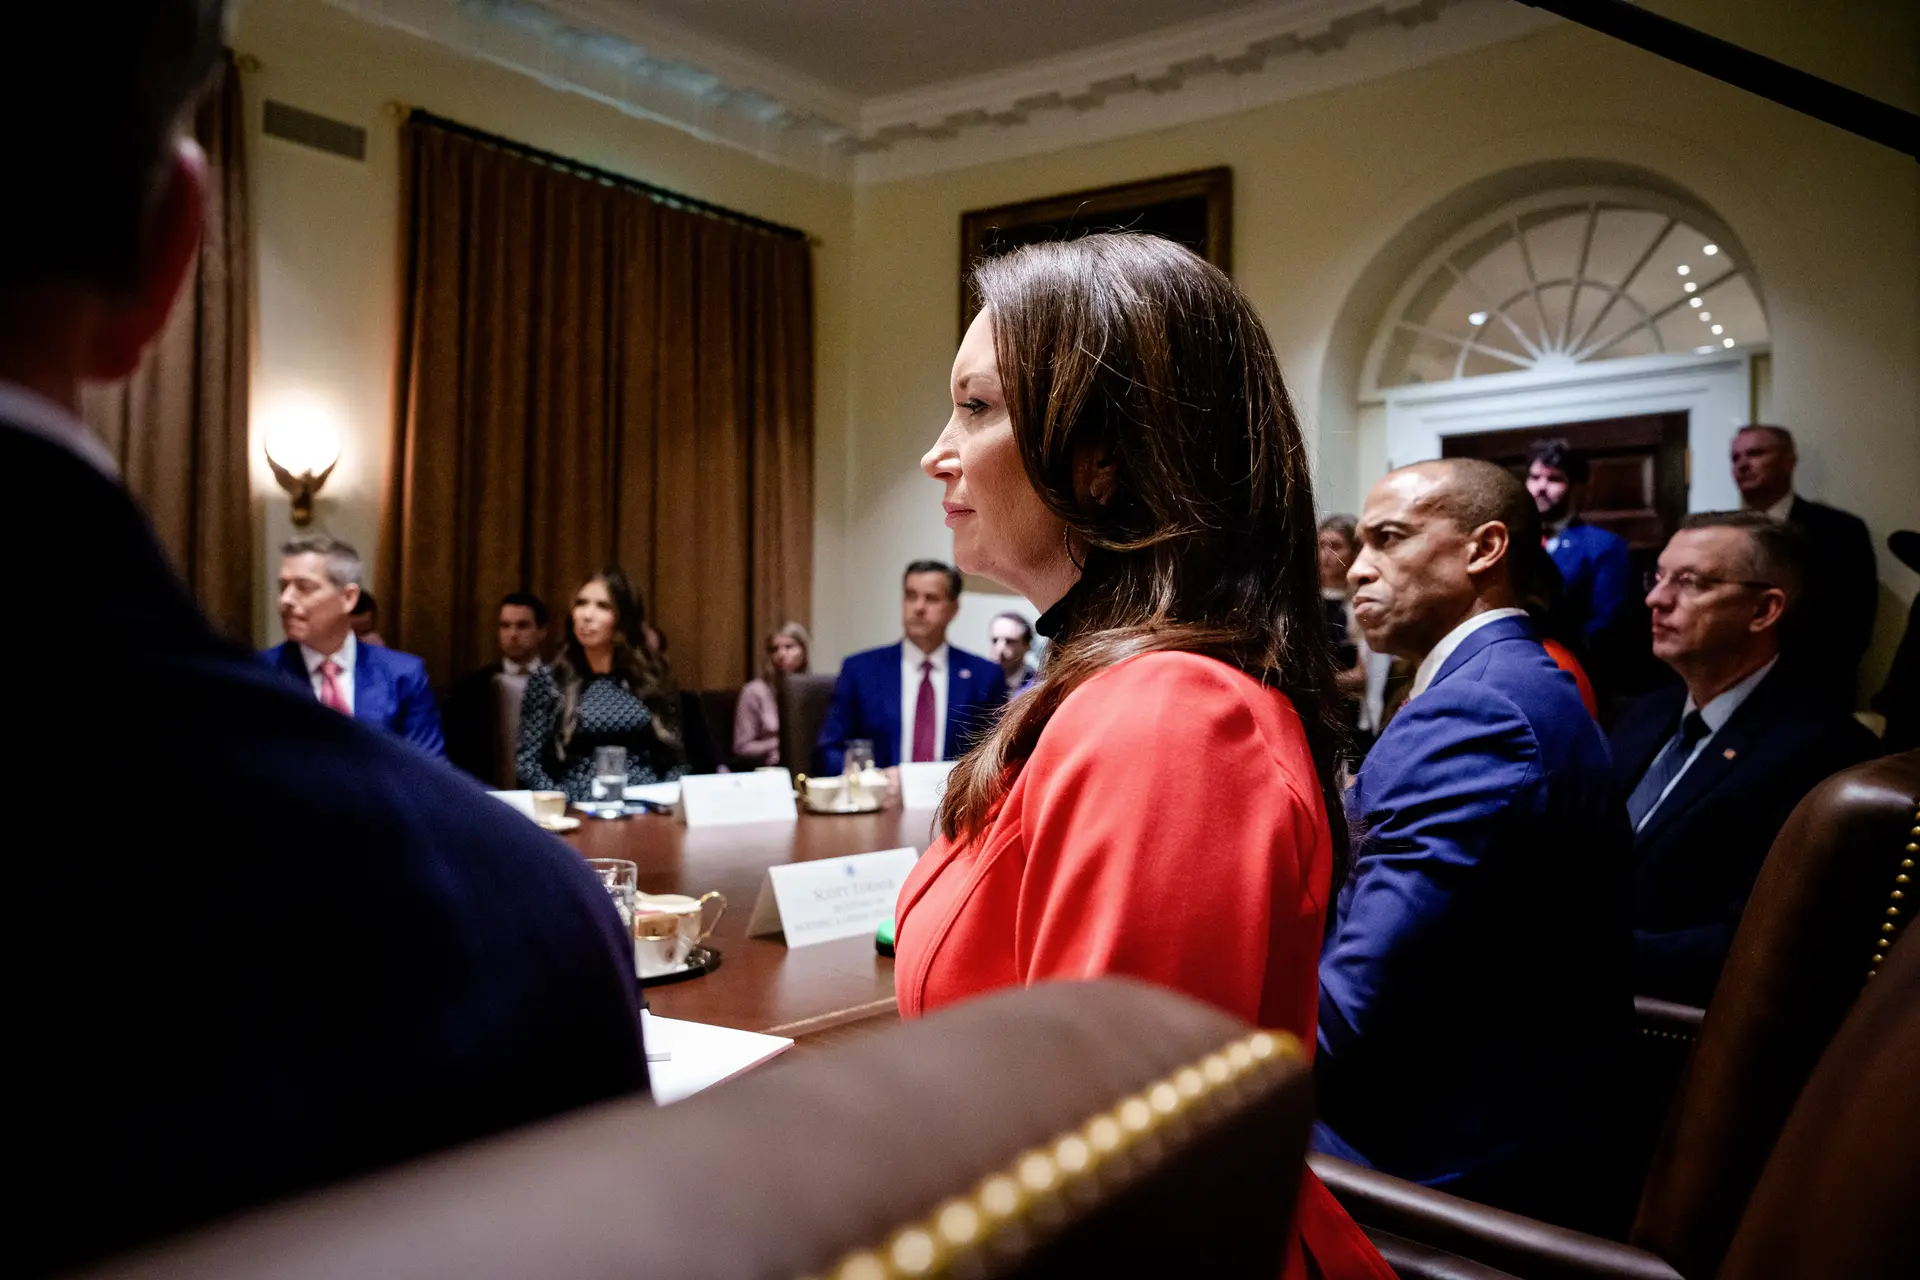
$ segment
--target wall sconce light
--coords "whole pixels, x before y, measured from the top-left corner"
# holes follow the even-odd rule
[[[297,527],[305,527],[312,519],[314,499],[339,461],[340,436],[331,416],[315,404],[297,404],[283,407],[267,436],[265,447],[266,460],[277,482],[291,497],[291,521]]]

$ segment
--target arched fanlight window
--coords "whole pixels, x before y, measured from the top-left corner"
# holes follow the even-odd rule
[[[1537,195],[1474,223],[1432,256],[1404,287],[1373,347],[1368,380],[1373,389],[1491,374],[1562,369],[1591,361],[1637,356],[1715,352],[1767,343],[1769,334],[1763,306],[1738,251],[1709,215],[1649,193],[1585,190]]]

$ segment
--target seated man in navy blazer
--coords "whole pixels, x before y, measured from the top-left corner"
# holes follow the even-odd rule
[[[8,1267],[23,1276],[59,1272],[250,1207],[647,1087],[630,938],[599,880],[578,856],[443,765],[326,707],[214,630],[175,573],[109,451],[80,419],[81,383],[132,373],[196,262],[207,160],[178,130],[223,54],[225,6],[214,0],[67,0],[12,7],[0,53],[0,116],[23,124],[10,132],[8,199],[0,202],[0,540],[14,549],[8,587],[25,598],[61,601],[59,661],[50,664],[36,628],[0,628],[0,664],[11,673],[0,773],[46,800],[12,805],[7,826],[9,926],[18,953],[6,992],[13,1097],[7,1151],[22,1169],[9,1214]],[[136,414],[128,452],[152,456]]]
[[[329,707],[374,728],[394,733],[431,755],[445,756],[442,727],[422,659],[356,638],[350,614],[362,593],[363,563],[353,546],[326,535],[308,535],[284,543],[279,578],[279,612],[287,641],[262,653],[262,659]]]
[[[816,750],[827,775],[841,772],[845,743],[859,738],[872,741],[876,766],[884,768],[904,762],[956,760],[989,725],[1007,696],[1006,682],[998,663],[947,645],[946,634],[958,608],[962,579],[959,571],[940,561],[920,560],[909,564],[903,577],[902,618],[905,641],[851,655],[843,662]]]
[[[1798,530],[1756,511],[1689,516],[1662,551],[1648,596],[1654,654],[1682,677],[1683,686],[1649,695],[1625,710],[1612,733],[1613,754],[1635,834],[1632,898],[1637,993],[1700,1006],[1708,1003],[1761,865],[1791,810],[1820,780],[1875,753],[1875,739],[1837,701],[1795,679],[1781,662],[1782,626],[1800,605],[1806,542]]]
[[[1546,655],[1520,603],[1543,555],[1535,506],[1517,479],[1490,462],[1456,459],[1405,467],[1386,476],[1369,495],[1358,528],[1362,548],[1348,573],[1355,619],[1372,649],[1418,663],[1410,697],[1369,752],[1346,798],[1355,861],[1338,895],[1321,961],[1316,1079],[1322,1120],[1314,1136],[1317,1149],[1463,1196],[1572,1225],[1586,1225],[1613,1170],[1605,1100],[1619,1093],[1615,1072],[1632,1031],[1626,888],[1630,839],[1604,741],[1570,677]]]

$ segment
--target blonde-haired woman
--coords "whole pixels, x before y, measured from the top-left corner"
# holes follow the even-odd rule
[[[733,739],[733,754],[737,762],[749,768],[779,764],[779,722],[776,686],[785,676],[809,671],[811,642],[808,631],[799,623],[790,621],[778,628],[768,639],[766,663],[761,676],[749,682],[742,690],[736,709]]]

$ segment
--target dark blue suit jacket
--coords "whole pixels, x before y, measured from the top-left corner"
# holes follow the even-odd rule
[[[1321,1115],[1315,1146],[1336,1155],[1489,1203],[1564,1222],[1585,1199],[1608,1133],[1605,1100],[1619,1091],[1612,1073],[1626,1047],[1631,1018],[1627,908],[1629,832],[1604,740],[1569,677],[1550,661],[1526,620],[1508,617],[1473,632],[1443,664],[1432,684],[1399,711],[1369,753],[1346,799],[1357,859],[1340,893],[1321,963],[1316,1077]]]
[[[40,786],[52,803],[17,805],[8,820],[8,894],[20,955],[7,990],[18,1106],[9,1127],[9,1152],[33,1172],[16,1193],[10,1263],[25,1274],[57,1270],[260,1203],[646,1087],[629,939],[599,881],[574,851],[508,811],[453,769],[327,709],[206,625],[126,491],[63,449],[0,424],[0,538],[35,549],[14,568],[21,599],[62,599],[62,634],[54,663],[34,628],[0,629],[0,661],[11,672],[0,775]],[[105,761],[111,789],[97,792],[83,760]],[[110,1204],[75,1231],[77,1212]]]
[[[877,767],[889,767],[911,752],[902,746],[901,670],[903,642],[854,654],[844,660],[818,741],[817,763],[828,776],[841,772],[844,743],[851,739],[871,739]],[[977,737],[988,729],[1007,695],[1003,673],[995,662],[950,646],[946,711],[945,759],[957,759]]]
[[[445,747],[440,719],[423,660],[416,656],[357,641],[354,674],[354,719],[368,726],[396,734],[431,755],[445,757]],[[262,661],[291,678],[300,689],[312,696],[312,682],[298,644],[288,641],[261,653]]]
[[[1604,630],[1614,623],[1634,589],[1628,544],[1623,538],[1609,531],[1574,520],[1562,531],[1550,554],[1563,579],[1566,601],[1575,621],[1590,647]]]
[[[1772,843],[1794,807],[1819,781],[1876,753],[1875,738],[1833,700],[1798,686],[1784,662],[1761,682],[1706,745],[1635,836],[1632,893],[1636,992],[1702,1007],[1708,1003],[1755,880]],[[1624,709],[1612,732],[1613,753],[1623,796],[1631,790],[1678,727],[1687,692],[1683,687],[1653,693]]]

